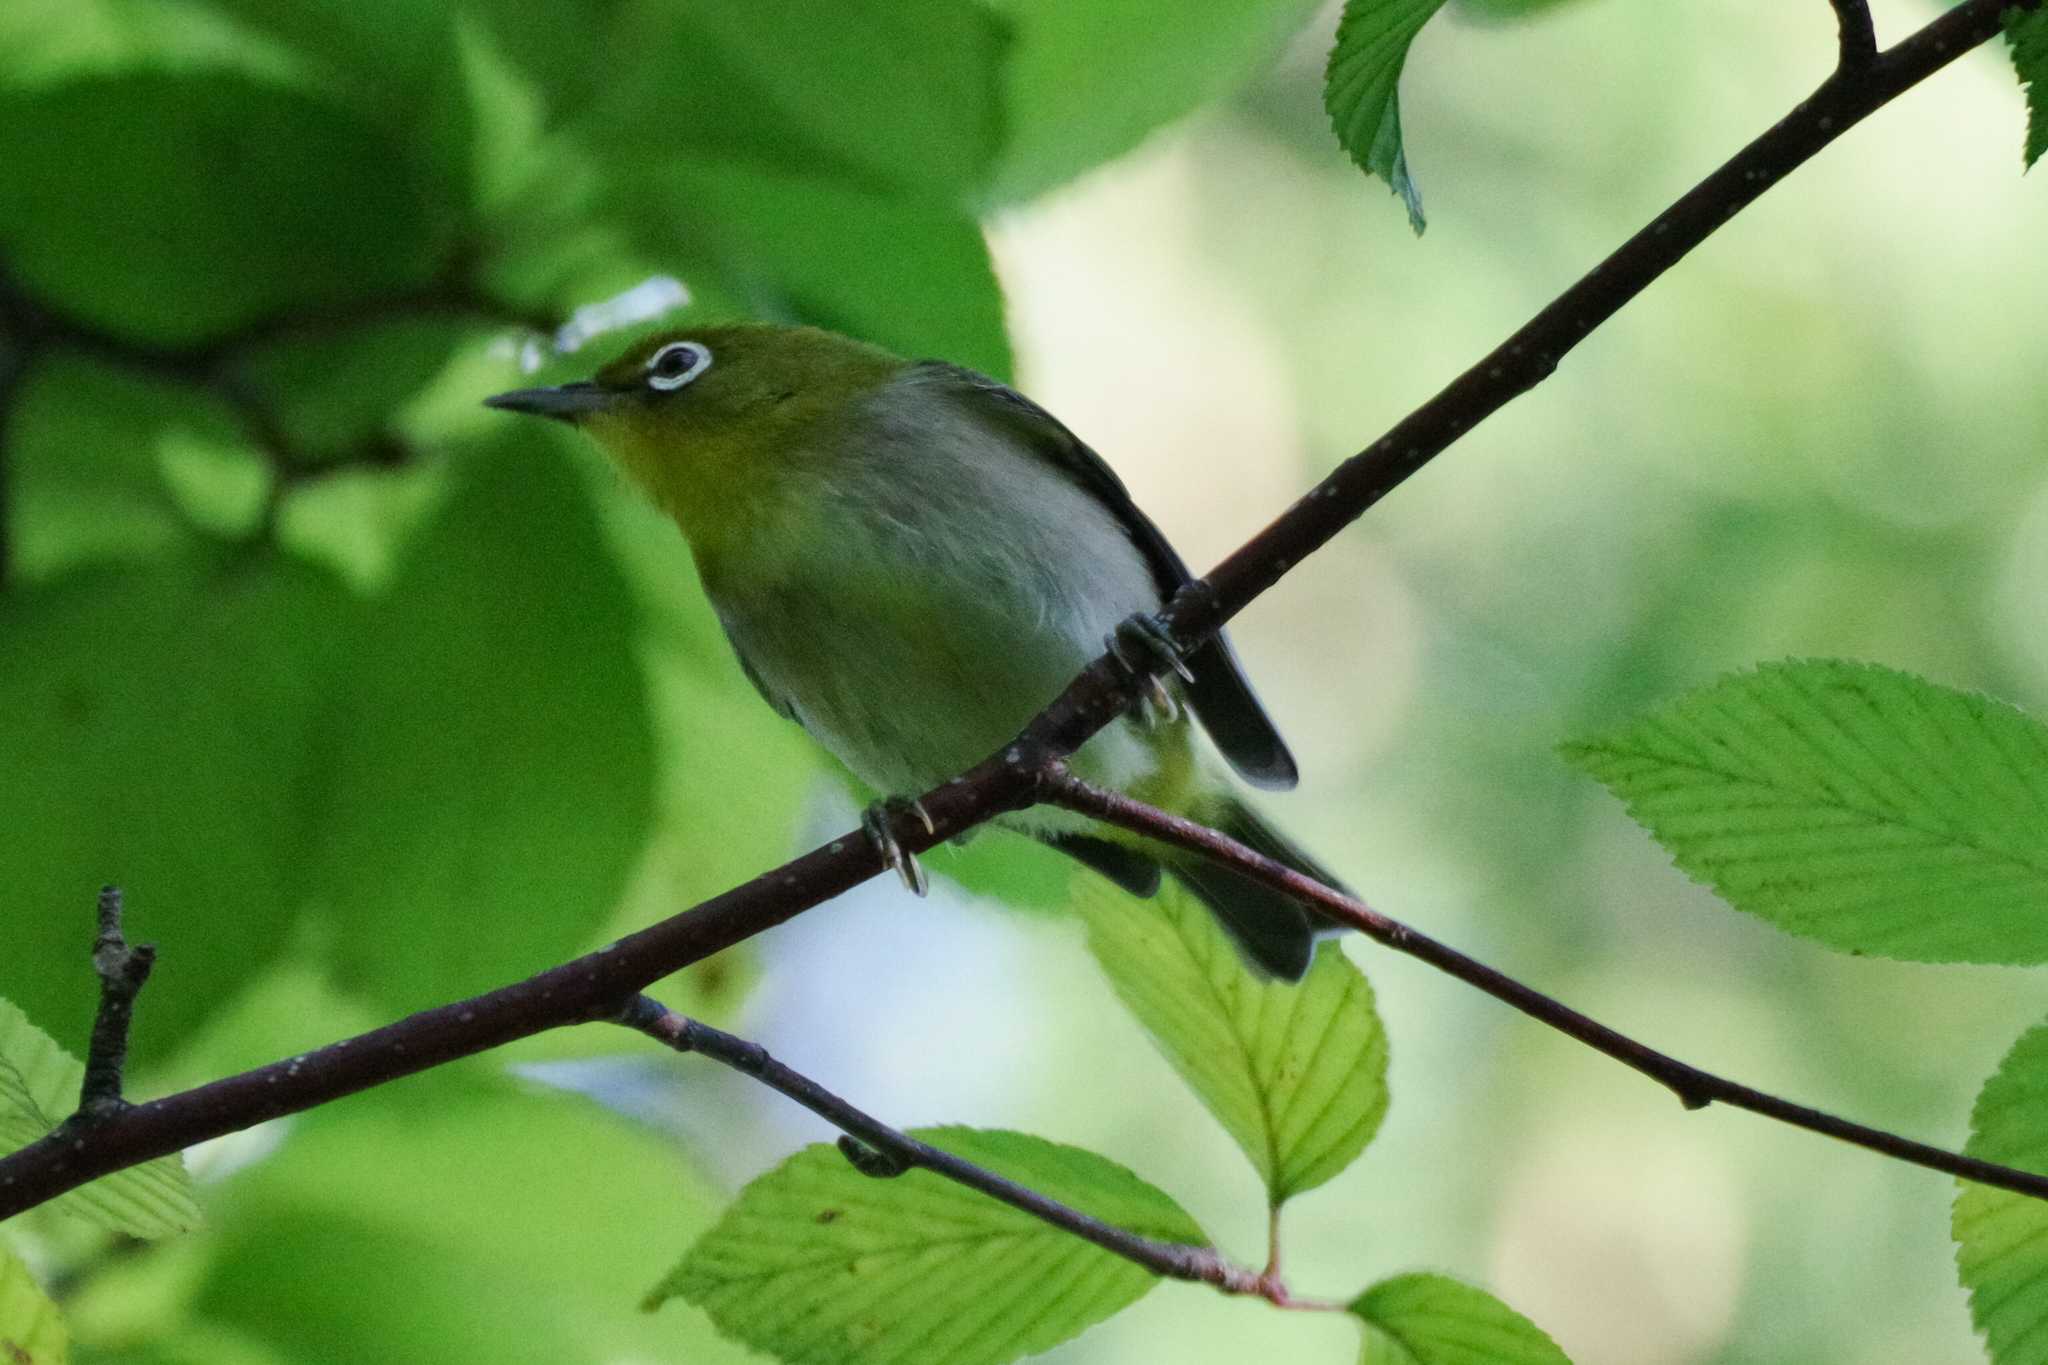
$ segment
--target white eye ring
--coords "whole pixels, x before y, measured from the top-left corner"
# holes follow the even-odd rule
[[[672,391],[682,387],[701,375],[712,364],[712,355],[708,348],[694,341],[678,341],[662,347],[650,357],[645,366],[647,384],[658,391]]]

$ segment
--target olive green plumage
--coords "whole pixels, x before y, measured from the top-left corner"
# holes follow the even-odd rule
[[[769,704],[804,727],[878,794],[913,795],[978,761],[1011,737],[1101,651],[1104,638],[1133,613],[1157,611],[1190,574],[1102,459],[1044,410],[995,380],[940,362],[910,362],[863,343],[815,329],[740,324],[667,333],[639,343],[584,383],[498,395],[491,405],[558,418],[584,429],[681,528],[742,667]],[[1314,936],[1300,906],[1237,876],[1059,810],[1035,809],[1002,821],[1061,849],[1140,896],[1156,891],[1162,865],[1217,914],[1254,966],[1292,980],[1306,971]],[[1096,735],[1071,761],[1078,774],[1218,827],[1319,878],[1324,874],[1247,809],[1180,719],[1150,726],[1125,718]],[[1253,784],[1292,787],[1296,768],[1222,635],[1189,654],[1184,698],[1225,759]]]

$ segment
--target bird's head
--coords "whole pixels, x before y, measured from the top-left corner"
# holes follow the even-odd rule
[[[792,478],[834,458],[836,426],[850,421],[855,408],[905,368],[902,360],[877,347],[816,328],[747,324],[670,331],[642,339],[585,381],[510,391],[485,399],[487,406],[565,421],[586,433],[676,521],[701,554],[721,537],[747,533],[750,512],[786,491]]]

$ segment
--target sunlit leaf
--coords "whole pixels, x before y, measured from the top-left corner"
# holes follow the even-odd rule
[[[1565,746],[1566,759],[1608,785],[1686,870],[1737,906],[1792,932],[1853,952],[1919,960],[2027,963],[2048,960],[2048,728],[2005,703],[1876,666],[1823,660],[1773,664],[1728,677],[1652,712],[1614,734]]]
[[[0,1242],[0,1359],[11,1365],[65,1365],[69,1358],[69,1335],[61,1313],[31,1276],[25,1264]],[[0,1067],[4,1067],[4,1041],[0,1041]]]
[[[1540,1328],[1486,1292],[1438,1274],[1411,1273],[1384,1280],[1368,1289],[1349,1305],[1349,1310],[1366,1324],[1361,1365],[1571,1365],[1567,1357]]]
[[[1984,1335],[1996,1365],[2040,1365],[2048,1359],[2048,1203],[2024,1195],[1961,1181],[1951,1220],[1961,1284],[1969,1291],[1973,1322]],[[2018,1040],[1979,1094],[1973,1109],[1967,1155],[2032,1171],[2048,1172],[2048,1025],[2033,1028]]]
[[[697,1243],[648,1300],[654,1305],[676,1296],[703,1307],[730,1336],[786,1361],[814,1365],[858,1362],[897,1365],[994,1365],[1054,1346],[1133,1302],[1157,1282],[1151,1272],[1000,1202],[923,1170],[886,1180],[862,1175],[831,1145],[805,1149],[747,1187],[721,1221]],[[918,1131],[914,1136],[1103,1220],[1156,1239],[1201,1245],[1203,1233],[1170,1198],[1103,1156],[1018,1133],[948,1127]]]
[[[1387,1045],[1367,982],[1334,941],[1321,944],[1305,980],[1292,984],[1255,978],[1208,911],[1170,880],[1154,898],[1143,902],[1094,885],[1077,886],[1076,900],[1087,922],[1089,946],[1117,992],[1177,1070],[1249,1157],[1275,1204],[1332,1178],[1365,1148],[1385,1114]]]
[[[7,1000],[0,1000],[0,1154],[18,1149],[45,1136],[77,1109],[84,1067]],[[53,1206],[134,1238],[157,1238],[189,1230],[202,1221],[181,1158],[173,1154],[92,1181],[51,1201]],[[7,1291],[4,1260],[0,1260],[0,1339],[7,1333]]]
[[[629,1361],[687,1361],[694,1365],[744,1365],[746,1356],[688,1313],[651,1318],[633,1310],[648,1277],[649,1251],[710,1226],[718,1197],[668,1140],[577,1099],[518,1086],[462,1069],[447,1069],[301,1117],[278,1153],[223,1185],[213,1245],[189,1313],[274,1348],[286,1360],[498,1365],[516,1359],[563,1365],[616,1365]]]
[[[652,744],[628,594],[603,545],[591,510],[562,453],[539,433],[512,428],[494,455],[470,457],[456,487],[371,609],[343,678],[314,880],[316,901],[340,928],[336,946],[346,987],[414,1008],[531,973],[578,949],[614,910],[647,835],[653,776]]]
[[[1401,133],[1398,85],[1411,43],[1444,0],[1347,0],[1325,75],[1325,105],[1341,145],[1361,168],[1385,181],[1402,198],[1414,231],[1420,233],[1425,225],[1420,195],[1409,173]]]

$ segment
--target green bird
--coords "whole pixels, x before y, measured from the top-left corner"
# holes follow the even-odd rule
[[[942,361],[912,362],[857,340],[812,328],[734,324],[672,332],[642,341],[587,381],[497,394],[488,406],[566,421],[586,433],[678,524],[743,671],[771,707],[803,727],[865,784],[899,804],[986,757],[1013,736],[1108,645],[1130,669],[1151,676],[1152,701],[1094,736],[1070,761],[1076,774],[1224,831],[1322,881],[1336,883],[1244,805],[1156,675],[1170,675],[1224,760],[1255,787],[1292,788],[1298,769],[1223,635],[1179,657],[1153,615],[1191,578],[1186,566],[1105,462],[1048,412],[998,381]],[[1052,807],[1003,816],[1000,823],[1045,842],[1140,897],[1156,893],[1164,870],[1212,910],[1256,971],[1293,981],[1305,974],[1315,946],[1311,919],[1298,903],[1213,864]],[[863,823],[885,858],[919,891],[923,877],[890,837],[887,799]]]

